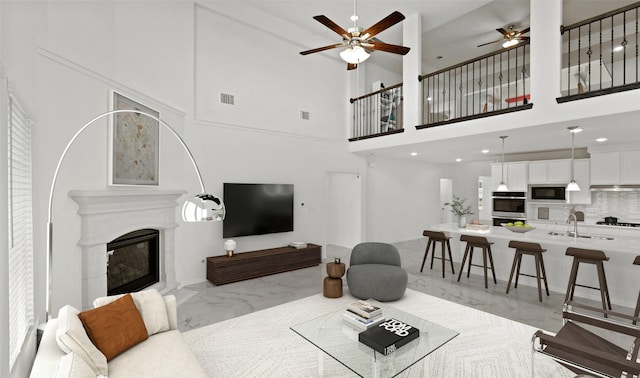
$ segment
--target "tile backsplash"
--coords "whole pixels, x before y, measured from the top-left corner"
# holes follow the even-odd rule
[[[640,192],[636,191],[630,192],[620,192],[599,191],[591,193],[593,202],[589,205],[576,205],[577,210],[584,212],[586,223],[594,223],[598,221],[603,221],[606,216],[617,217],[619,222],[623,222],[640,223]],[[539,217],[539,208],[548,208],[548,219],[554,221],[566,221],[572,205],[562,204],[546,204],[542,205],[528,204],[528,218],[532,220],[545,219]]]

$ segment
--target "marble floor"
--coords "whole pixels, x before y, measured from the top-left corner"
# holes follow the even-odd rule
[[[543,294],[543,302],[538,301],[537,288],[523,285],[527,278],[523,277],[517,289],[512,288],[506,295],[506,282],[500,281],[495,285],[490,281],[488,290],[484,288],[484,281],[481,275],[474,275],[474,268],[469,279],[464,276],[459,283],[449,269],[444,280],[437,259],[432,271],[426,263],[423,273],[419,273],[426,243],[426,238],[395,243],[401,254],[403,268],[408,271],[409,278],[408,287],[421,292],[550,331],[555,332],[562,326],[561,313],[564,293],[552,293],[548,297]],[[178,312],[179,330],[186,331],[317,294],[322,292],[322,281],[326,274],[324,263],[318,266],[240,282],[216,286],[207,281],[184,287],[174,292],[178,302]],[[326,250],[327,262],[333,261],[334,257],[340,257],[348,265],[350,249],[331,245]],[[598,305],[600,304],[584,299],[584,303]],[[459,264],[454,263],[455,271],[458,274]],[[476,274],[481,274],[481,268],[475,268]],[[629,312],[629,309],[613,308],[617,310]],[[535,284],[535,280],[529,279],[530,284]]]

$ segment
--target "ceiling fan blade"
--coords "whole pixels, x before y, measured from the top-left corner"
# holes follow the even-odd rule
[[[347,70],[350,70],[357,69],[357,64],[347,63]]]
[[[506,30],[503,28],[497,28],[496,30],[505,36],[508,37],[510,36],[510,33]]]
[[[316,20],[321,23],[325,26],[341,36],[346,35],[348,36],[349,34],[346,30],[339,26],[324,15],[319,15],[312,17]]]
[[[530,31],[530,27],[528,27],[524,29],[519,32],[519,34],[524,34],[529,32]]]
[[[331,49],[341,47],[345,45],[341,43],[339,44],[337,44],[325,46],[318,48],[313,49],[300,52],[301,55],[306,55]]]
[[[481,44],[476,47],[480,47],[491,44],[505,40],[503,38],[501,39],[490,42]]]
[[[517,38],[517,39],[522,41],[526,41],[530,40],[530,37],[522,36],[518,37]]]
[[[363,30],[361,34],[363,36],[367,35],[365,39],[369,39],[377,34],[398,23],[405,19],[405,17],[401,12],[395,11],[377,23],[367,29]]]
[[[377,42],[372,43],[373,47],[372,46],[373,50],[377,50],[382,51],[398,54],[405,55],[410,51],[410,48],[403,46],[391,44],[384,43],[379,41]]]

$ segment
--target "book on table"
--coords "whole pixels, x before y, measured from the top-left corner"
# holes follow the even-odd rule
[[[371,318],[365,318],[357,314],[350,310],[346,310],[343,314],[343,321],[348,324],[362,331],[370,328],[378,324],[383,321],[384,321],[384,317],[381,315]]]
[[[349,304],[348,309],[363,317],[368,318],[372,318],[378,316],[383,312],[381,308],[363,300],[358,300],[360,301],[353,302]]]
[[[359,334],[359,341],[384,355],[388,355],[394,352],[399,348],[414,340],[420,336],[420,330],[394,318],[391,318]]]

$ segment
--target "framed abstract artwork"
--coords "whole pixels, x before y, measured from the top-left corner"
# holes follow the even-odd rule
[[[159,124],[157,120],[140,113],[115,113],[111,118],[109,151],[109,185],[158,185],[159,181],[158,175],[159,171]],[[112,110],[134,110],[146,113],[159,118],[159,112],[145,106],[112,90]]]

